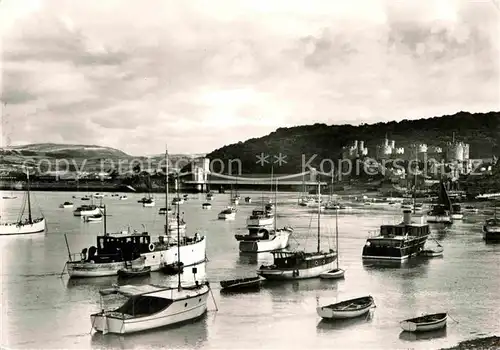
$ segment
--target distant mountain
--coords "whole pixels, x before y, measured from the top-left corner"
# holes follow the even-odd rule
[[[270,173],[272,164],[275,172],[282,173],[292,173],[302,170],[302,165],[306,163],[316,154],[316,158],[309,162],[310,167],[319,167],[321,161],[325,159],[337,160],[341,155],[342,147],[351,145],[354,140],[363,140],[368,148],[370,157],[374,157],[376,146],[381,144],[386,136],[395,141],[397,147],[406,147],[415,143],[443,147],[452,140],[454,133],[456,140],[463,141],[470,144],[470,158],[482,158],[500,154],[500,112],[479,113],[473,114],[466,112],[460,112],[454,115],[415,120],[407,120],[356,126],[350,125],[335,125],[317,124],[278,129],[269,135],[225,146],[210,153],[206,156],[211,159],[222,159],[226,165],[230,159],[240,159],[243,173]],[[256,156],[262,153],[269,156],[263,167]],[[282,161],[280,166],[278,157],[282,153]]]
[[[37,144],[33,144],[8,147],[0,149],[1,154],[5,155],[10,154],[16,155],[15,154],[27,156],[45,156],[55,158],[104,158],[108,157],[113,158],[129,158],[131,156],[122,151],[113,148],[94,145],[59,144],[51,143],[39,143]]]
[[[108,171],[112,168],[117,169],[119,166],[121,170],[130,170],[128,166],[135,167],[139,166],[143,170],[149,167],[153,169],[164,164],[164,155],[148,156],[132,156],[120,150],[114,148],[95,145],[61,144],[49,143],[39,143],[33,144],[0,148],[0,165],[3,171],[13,170],[23,164],[38,164],[42,166],[44,170],[56,170],[65,164],[64,160],[68,161],[70,165],[68,170],[74,171],[78,168],[82,171]],[[168,159],[173,166],[179,165],[181,167],[186,164],[192,159],[199,155],[171,154]],[[57,162],[60,167],[55,167]]]

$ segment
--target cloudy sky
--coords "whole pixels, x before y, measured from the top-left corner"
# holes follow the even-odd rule
[[[167,142],[172,153],[204,153],[227,144],[267,134],[278,127],[319,122],[359,124],[451,114],[461,110],[475,112],[500,110],[499,48],[500,12],[499,0],[456,1],[438,0],[405,1],[351,0],[347,1],[279,0],[220,1],[106,0],[65,1],[3,0],[0,4],[0,25],[2,36],[2,146],[40,142],[97,144],[119,148],[133,155],[161,153]]]

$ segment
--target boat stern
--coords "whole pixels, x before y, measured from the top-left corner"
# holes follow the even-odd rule
[[[122,334],[126,333],[125,326],[125,321],[123,318],[111,317],[105,312],[99,312],[101,313],[92,314],[90,317],[92,329],[103,334],[111,333],[118,334]]]

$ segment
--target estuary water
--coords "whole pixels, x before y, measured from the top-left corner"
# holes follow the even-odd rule
[[[454,345],[462,340],[499,333],[500,287],[500,245],[487,244],[482,240],[481,229],[485,215],[480,213],[466,215],[463,220],[448,228],[431,225],[433,235],[444,247],[444,258],[417,259],[400,266],[362,263],[361,251],[369,232],[377,231],[381,224],[401,222],[401,209],[358,205],[351,212],[338,215],[340,264],[346,271],[345,280],[324,280],[316,279],[277,283],[265,283],[259,292],[232,294],[220,293],[219,281],[226,279],[254,276],[259,265],[273,261],[270,254],[240,255],[234,234],[245,229],[245,222],[252,209],[261,205],[261,193],[243,192],[236,219],[232,222],[217,220],[217,213],[228,205],[229,194],[215,194],[211,210],[203,210],[204,195],[191,195],[181,209],[188,224],[188,233],[198,232],[207,236],[207,263],[199,266],[197,277],[210,280],[214,298],[209,297],[208,314],[195,323],[126,336],[91,334],[90,314],[100,310],[99,289],[106,288],[117,282],[117,277],[105,277],[93,279],[69,280],[67,275],[60,276],[68,256],[64,235],[66,234],[72,254],[95,244],[96,235],[103,232],[103,223],[86,223],[72,214],[72,209],[60,209],[58,205],[66,201],[75,201],[75,206],[88,203],[71,197],[78,193],[58,192],[34,192],[34,215],[43,211],[48,223],[47,232],[28,236],[0,237],[1,275],[1,346],[13,349],[79,349],[94,348],[147,349],[151,348],[194,349],[433,349]],[[142,194],[130,194],[126,202],[109,195],[102,200],[108,207],[107,231],[146,228],[154,237],[162,232],[165,217],[157,212],[164,205],[164,196],[158,194],[156,207],[144,208],[137,201]],[[297,194],[281,192],[278,196],[278,228],[289,224],[296,230],[290,241],[292,248],[317,249],[317,214],[312,208],[305,208],[297,206]],[[365,295],[373,295],[377,306],[368,317],[346,322],[323,322],[317,314],[315,307]],[[419,336],[403,334],[398,323],[403,319],[446,310],[450,316],[446,330]],[[323,213],[321,223],[321,242],[324,249],[335,248],[335,213]],[[18,192],[18,199],[1,200],[1,220],[16,219],[22,204],[22,194]],[[176,277],[166,276],[158,272],[139,280],[131,280],[126,283],[176,284]],[[243,198],[250,195],[255,203],[245,205]],[[190,271],[185,271],[183,280],[194,279]]]

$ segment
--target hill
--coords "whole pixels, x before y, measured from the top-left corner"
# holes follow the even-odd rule
[[[157,155],[148,157],[144,156],[132,156],[120,150],[114,148],[95,145],[61,144],[48,143],[39,143],[19,146],[0,148],[0,168],[5,172],[14,171],[22,165],[31,164],[39,166],[40,170],[44,171],[65,170],[74,171],[76,170],[93,172],[98,171],[108,171],[112,168],[126,171],[139,167],[144,171],[148,168],[155,169],[160,165],[164,165],[164,155]],[[188,160],[196,156],[181,154],[173,154],[168,156],[171,164],[186,164]],[[65,162],[69,163],[69,168],[64,168]]]
[[[242,172],[247,174],[269,172],[271,163],[277,160],[274,156],[281,154],[286,155],[285,162],[281,166],[274,164],[274,171],[280,173],[293,173],[301,170],[303,164],[309,161],[312,156],[317,155],[309,164],[313,167],[318,167],[322,159],[339,160],[343,146],[351,145],[354,140],[363,140],[369,151],[368,156],[374,157],[376,146],[382,143],[386,135],[396,142],[397,147],[407,147],[415,143],[424,143],[430,146],[444,147],[455,136],[456,141],[462,141],[470,144],[470,158],[482,158],[500,154],[500,112],[476,113],[460,112],[456,114],[424,119],[371,124],[363,124],[359,126],[347,125],[335,125],[317,124],[278,129],[269,135],[225,146],[208,154],[207,158],[225,160],[226,165],[230,159],[240,159],[242,166]],[[269,155],[268,162],[263,166],[257,163],[257,156],[262,152]]]

